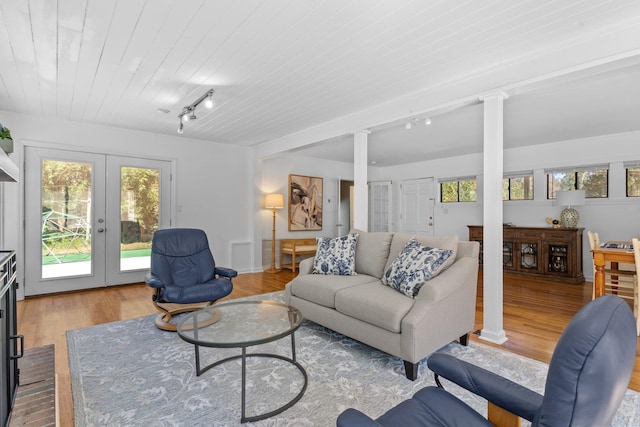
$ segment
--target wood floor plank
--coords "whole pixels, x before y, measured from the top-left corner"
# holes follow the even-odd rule
[[[134,284],[78,292],[32,297],[17,303],[19,333],[25,335],[25,349],[50,344],[55,344],[55,365],[58,378],[60,423],[64,426],[74,425],[73,410],[67,350],[66,331],[104,323],[130,319],[157,313],[151,303],[152,290],[144,284]],[[508,341],[498,348],[548,363],[561,333],[575,313],[591,299],[591,284],[573,285],[522,279],[504,278],[504,326]],[[295,274],[289,271],[282,271],[276,274],[257,273],[239,275],[234,281],[234,291],[225,300],[282,290]],[[483,310],[482,293],[482,274],[479,274],[478,296],[476,311],[476,329],[482,329]],[[640,346],[636,354],[636,362],[630,388],[640,391]],[[488,345],[492,345],[479,339],[477,335],[472,334],[472,339]]]

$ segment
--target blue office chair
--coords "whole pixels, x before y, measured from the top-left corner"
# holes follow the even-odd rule
[[[151,262],[150,273],[146,275],[145,282],[156,290],[153,299],[154,306],[162,313],[155,319],[155,325],[162,330],[176,331],[177,325],[171,322],[172,317],[177,314],[192,311],[207,305],[211,305],[217,300],[230,294],[233,288],[231,279],[237,276],[237,271],[228,268],[216,267],[214,259],[209,248],[207,236],[204,231],[198,229],[176,228],[159,230],[154,233],[152,241]]]
[[[533,427],[598,426],[610,425],[627,389],[634,365],[637,341],[635,321],[628,304],[619,297],[607,295],[592,301],[580,310],[570,322],[557,343],[549,367],[544,395],[539,394],[505,378],[446,354],[432,354],[427,361],[429,367],[435,374],[438,387],[427,387],[420,390],[410,399],[399,404],[375,420],[354,409],[348,409],[339,416],[337,423],[338,427],[391,426],[470,426],[519,425],[520,417],[530,421]],[[492,423],[463,402],[442,388],[438,377],[443,377],[488,400],[490,420],[493,410],[497,414]]]

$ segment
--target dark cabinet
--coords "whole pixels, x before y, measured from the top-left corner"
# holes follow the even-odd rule
[[[19,382],[18,358],[22,357],[23,347],[23,337],[17,334],[16,291],[16,276],[17,264],[15,252],[11,251],[0,251],[0,330],[2,334],[0,349],[0,423],[4,426],[8,425],[8,421]]]
[[[522,227],[504,226],[503,231],[503,270],[507,274],[575,284],[584,282],[582,259],[582,240],[583,228],[554,228]],[[480,242],[480,264],[483,260],[483,227],[469,225],[469,240]]]

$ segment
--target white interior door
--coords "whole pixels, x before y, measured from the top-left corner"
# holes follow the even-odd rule
[[[157,228],[170,226],[170,163],[70,151],[25,147],[25,255],[26,259],[25,280],[25,296],[84,289],[116,284],[141,282],[149,265],[151,235]]]
[[[401,215],[403,232],[419,235],[433,235],[434,190],[434,181],[431,177],[426,179],[410,180],[403,181],[401,184],[402,204],[402,210]]]

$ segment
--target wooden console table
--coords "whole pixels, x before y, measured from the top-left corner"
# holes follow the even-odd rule
[[[298,255],[308,255],[316,253],[316,238],[309,238],[305,239],[281,239],[280,258],[280,269],[289,268],[295,273],[299,259],[297,260]],[[285,263],[284,259],[284,255],[290,255],[291,259],[290,263]]]
[[[582,250],[583,242],[583,228],[518,227],[506,225],[503,229],[503,268],[505,274],[575,284],[584,283]],[[469,240],[480,242],[480,263],[482,263],[483,235],[483,226],[469,225]]]

